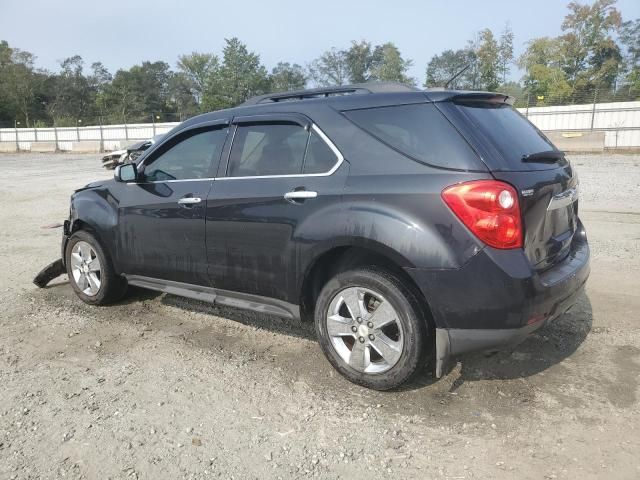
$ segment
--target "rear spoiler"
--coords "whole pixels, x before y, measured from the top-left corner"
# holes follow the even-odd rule
[[[503,104],[514,105],[515,98],[504,94],[493,92],[471,91],[449,90],[438,88],[428,88],[424,92],[430,100],[434,102],[445,101],[452,101],[456,103],[465,104],[481,103],[497,105]]]
[[[479,92],[472,92],[474,93],[469,93],[453,96],[451,100],[455,103],[459,103],[463,104],[467,103],[478,103],[501,104],[513,105],[515,101],[514,97],[499,93]]]

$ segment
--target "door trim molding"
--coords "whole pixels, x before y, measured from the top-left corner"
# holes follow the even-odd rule
[[[287,318],[300,319],[300,310],[299,306],[280,300],[262,296],[213,288],[209,287],[137,275],[129,275],[125,274],[128,284],[140,287],[219,305],[243,309]]]

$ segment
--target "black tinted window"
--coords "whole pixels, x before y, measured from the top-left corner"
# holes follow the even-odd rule
[[[516,165],[521,166],[521,159],[523,155],[546,151],[555,149],[553,145],[545,139],[531,123],[510,106],[506,105],[493,106],[492,104],[468,104],[458,105],[458,108],[470,118],[475,127],[483,133],[500,152],[505,159],[510,162],[516,162]]]
[[[381,140],[405,154],[417,160],[436,166],[460,169],[468,169],[475,164],[475,154],[464,140],[433,104],[413,104],[348,111],[344,112],[347,117],[359,126]]]
[[[331,149],[315,131],[312,130],[304,163],[303,173],[307,174],[322,173],[328,172],[337,163],[337,157]]]
[[[296,124],[284,123],[271,123],[267,124],[247,125],[238,126],[231,151],[228,170],[228,176],[232,177],[245,176],[284,175],[301,173],[304,155],[307,143],[308,133],[304,128]]]
[[[226,137],[227,129],[205,131],[188,137],[176,144],[163,153],[145,168],[145,180],[150,181],[156,181],[177,180],[206,178],[210,176],[211,163],[213,159],[218,159]]]

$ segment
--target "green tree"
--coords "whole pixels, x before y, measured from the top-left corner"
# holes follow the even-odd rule
[[[9,71],[13,64],[12,59],[12,51],[7,41],[0,41],[0,126],[7,126],[15,120],[16,107],[11,100],[11,95],[9,91]]]
[[[503,85],[507,83],[507,77],[510,72],[510,67],[514,60],[514,50],[513,45],[514,35],[509,24],[507,24],[501,34],[498,46],[498,68],[500,80]]]
[[[6,125],[12,125],[18,120],[22,126],[32,126],[35,120],[42,118],[46,115],[43,108],[42,101],[45,97],[46,71],[36,71],[34,67],[35,56],[31,53],[10,47],[7,41],[0,41],[0,121]]]
[[[268,90],[269,82],[267,71],[260,61],[259,55],[253,52],[248,51],[247,47],[236,37],[229,39],[225,39],[226,44],[223,50],[223,61],[221,67],[209,76],[203,96],[203,107],[208,110],[227,108],[238,105],[252,96],[264,93]]]
[[[591,90],[595,87],[611,87],[616,79],[621,61],[621,56],[617,45],[610,36],[621,26],[621,14],[615,7],[616,0],[597,0],[591,4],[582,5],[576,2],[569,3],[568,7],[569,11],[562,24],[562,30],[566,33],[559,38],[561,51],[561,67],[566,74],[573,92],[583,93]]]
[[[51,97],[46,103],[48,113],[56,125],[74,125],[80,120],[93,116],[96,108],[96,92],[90,83],[89,78],[84,75],[84,61],[78,54],[60,62],[60,72],[50,78],[50,84],[53,90]]]
[[[426,73],[425,87],[442,87],[462,70],[476,62],[476,54],[470,49],[461,49],[457,50],[446,50],[439,54],[432,57],[427,66]],[[476,82],[472,72],[468,69],[449,84],[449,88],[468,90],[476,88]]]
[[[139,65],[135,65],[128,70],[118,70],[104,94],[105,102],[109,107],[110,118],[115,121],[128,122],[149,122],[152,115],[170,111],[168,103],[169,91],[169,80],[171,73],[168,64],[160,61],[154,62],[147,61]]]
[[[308,68],[309,72],[309,76],[314,83],[320,86],[343,85],[349,81],[349,68],[345,51],[333,48],[330,50],[326,51],[318,58],[312,61]]]
[[[193,52],[190,54],[180,56],[177,63],[178,68],[184,76],[183,79],[190,83],[190,90],[197,103],[200,104],[209,79],[214,75],[216,75],[220,67],[218,58],[215,54],[209,53],[203,53]]]
[[[572,90],[565,72],[561,67],[563,62],[562,41],[556,38],[541,37],[528,42],[526,50],[518,60],[518,64],[521,69],[525,70],[524,85],[529,97],[537,101],[537,97],[545,97],[539,102],[550,103],[560,103],[566,101],[570,98]]]
[[[273,92],[282,92],[302,89],[305,87],[307,80],[304,70],[300,65],[287,62],[280,62],[273,68],[269,77],[270,89]]]
[[[168,105],[168,113],[175,113],[176,117],[170,117],[169,120],[184,120],[184,119],[197,114],[200,110],[200,105],[194,93],[193,82],[184,72],[171,72],[168,81],[168,97],[167,101]]]
[[[624,65],[623,69],[625,89],[631,94],[640,95],[640,19],[634,19],[636,20],[624,22],[621,26],[619,34],[619,38],[620,42],[624,48]]]
[[[100,122],[102,122],[103,117],[107,116],[108,110],[105,100],[105,92],[113,78],[105,66],[100,62],[94,62],[91,66],[91,73],[88,77],[89,86],[93,92],[96,112],[100,117]]]
[[[481,88],[491,91],[496,91],[500,84],[500,56],[499,45],[490,29],[484,29],[479,34],[479,45],[476,53],[477,57],[477,64]]]
[[[382,45],[376,46],[372,55],[373,59],[371,69],[370,79],[382,81],[392,81],[415,85],[416,80],[407,75],[408,70],[414,63],[410,60],[405,60],[398,49],[393,43],[389,42]]]
[[[364,83],[372,79],[372,70],[375,60],[373,48],[371,43],[365,40],[361,40],[360,42],[352,41],[351,47],[344,52],[344,60],[346,64],[347,75],[351,83]]]
[[[13,113],[14,119],[21,118],[24,122],[24,126],[31,126],[33,121],[38,117],[38,113],[42,111],[41,104],[39,98],[43,88],[43,84],[46,77],[44,72],[36,72],[34,69],[35,56],[29,52],[16,49],[11,49],[10,54],[10,61],[5,70],[3,77],[4,87],[8,102]]]

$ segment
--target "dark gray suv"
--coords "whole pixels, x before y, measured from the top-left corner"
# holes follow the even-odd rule
[[[184,122],[143,153],[134,163],[117,167],[114,180],[90,184],[73,194],[62,245],[63,260],[77,296],[91,305],[120,300],[129,284],[220,304],[314,321],[319,342],[330,363],[349,380],[376,389],[390,389],[403,383],[430,361],[438,377],[451,356],[474,350],[493,350],[514,344],[570,308],[587,279],[589,252],[585,232],[578,216],[578,180],[570,164],[548,139],[511,106],[512,98],[495,93],[436,90],[421,91],[398,84],[376,83],[261,96],[236,108],[204,114]]]

